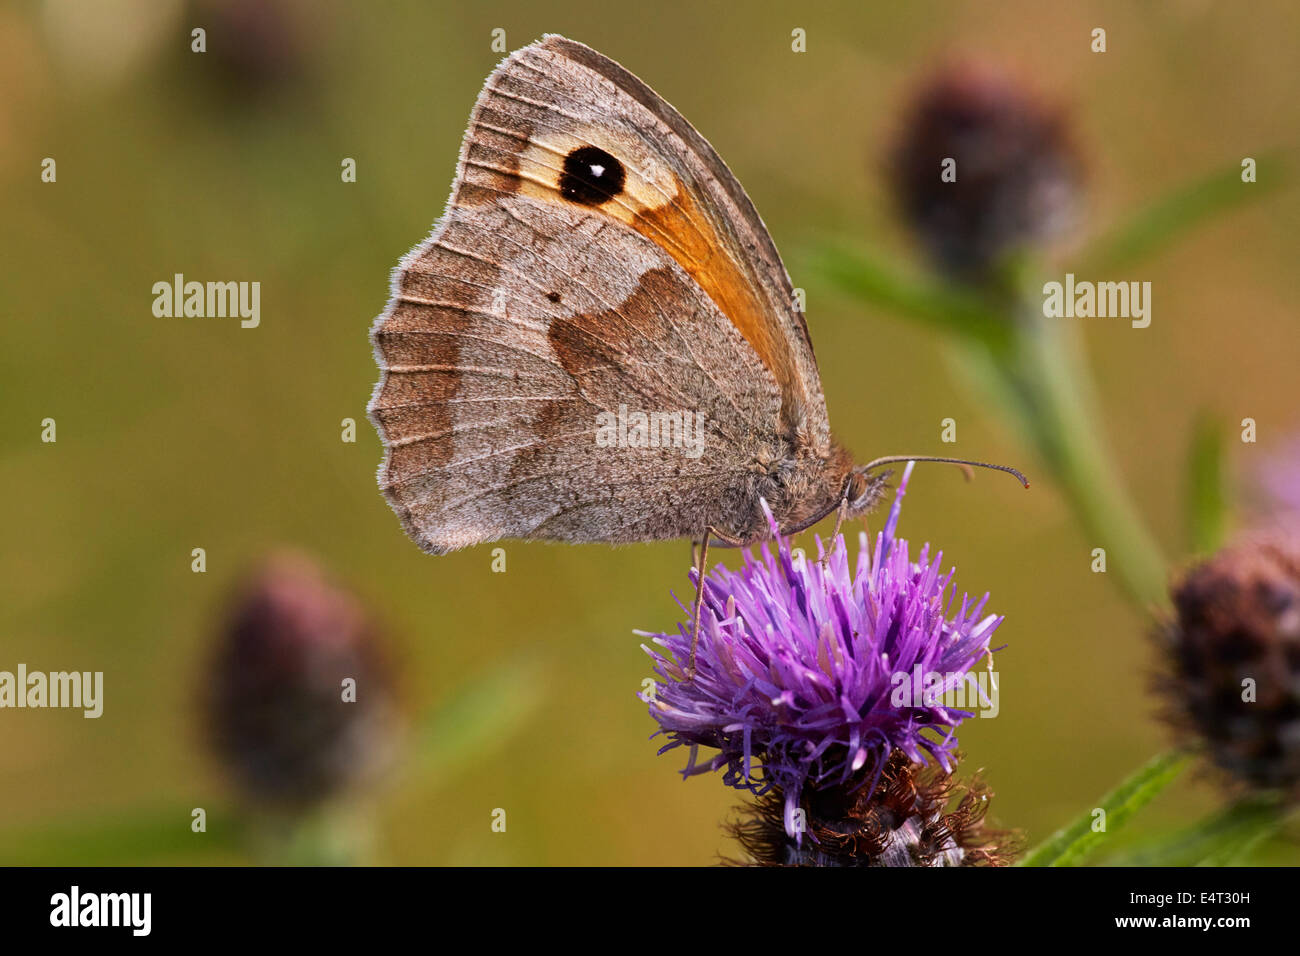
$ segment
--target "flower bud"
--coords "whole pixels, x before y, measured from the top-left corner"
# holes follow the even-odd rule
[[[357,599],[330,581],[316,564],[300,554],[279,554],[254,573],[231,604],[208,670],[207,727],[213,749],[237,786],[252,802],[273,807],[300,808],[318,803],[372,777],[390,761],[396,717],[392,681],[372,620]]]
[[[1058,235],[1074,224],[1083,167],[1069,138],[1063,114],[1047,107],[1002,74],[980,65],[965,64],[947,68],[925,81],[908,110],[889,165],[902,213],[939,271],[964,281],[984,279],[1009,253]]]
[[[1169,715],[1178,727],[1201,741],[1215,764],[1250,787],[1300,793],[1300,526],[1285,522],[1273,528],[1250,533],[1190,570],[1171,592],[1177,619],[1163,630],[1170,667],[1161,682]]]

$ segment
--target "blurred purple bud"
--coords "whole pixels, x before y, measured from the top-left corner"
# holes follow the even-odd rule
[[[206,719],[212,748],[238,787],[252,802],[271,807],[304,808],[371,780],[391,762],[397,715],[391,673],[371,618],[359,600],[330,581],[313,560],[299,554],[284,553],[273,556],[245,582],[230,606],[207,672]]]

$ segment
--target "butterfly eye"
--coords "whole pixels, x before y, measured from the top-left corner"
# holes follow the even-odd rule
[[[565,157],[564,168],[559,181],[561,195],[566,199],[586,205],[598,205],[619,194],[623,189],[626,174],[622,163],[603,149],[591,145],[574,149]]]
[[[850,475],[847,491],[845,496],[851,507],[860,503],[861,499],[868,493],[870,486],[870,481],[864,473],[856,471]]]

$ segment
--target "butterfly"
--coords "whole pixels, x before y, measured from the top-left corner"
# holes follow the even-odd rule
[[[620,65],[586,46],[556,34],[510,54],[491,75],[473,107],[447,209],[429,237],[402,259],[393,276],[390,300],[370,334],[381,375],[367,411],[385,446],[378,483],[408,534],[426,551],[438,554],[501,538],[620,543],[682,538],[742,546],[770,536],[763,501],[783,533],[799,531],[838,511],[842,519],[865,513],[881,496],[888,475],[879,466],[917,456],[892,456],[859,466],[832,436],[809,331],[778,251],[746,192],[709,143],[668,103]]]

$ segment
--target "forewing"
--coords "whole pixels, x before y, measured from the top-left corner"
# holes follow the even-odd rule
[[[806,335],[788,300],[789,285],[771,242],[740,187],[703,140],[668,105],[606,58],[568,40],[549,38],[512,55],[491,75],[472,113],[448,210],[429,238],[404,259],[394,276],[393,295],[371,334],[383,373],[368,410],[386,445],[379,483],[408,531],[426,550],[440,552],[502,537],[629,541],[698,535],[708,523],[722,526],[759,462],[780,459],[803,428],[825,441],[825,416]],[[618,160],[625,174],[618,194],[599,201],[569,199],[563,185],[566,156],[594,146]],[[640,414],[653,425],[639,431]]]

